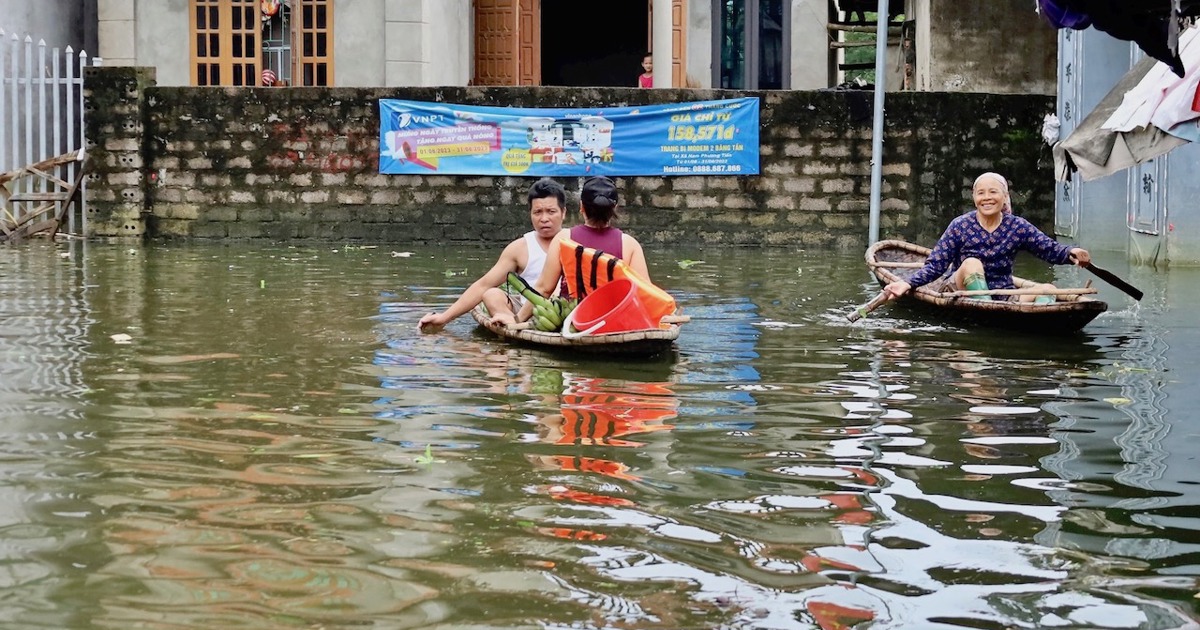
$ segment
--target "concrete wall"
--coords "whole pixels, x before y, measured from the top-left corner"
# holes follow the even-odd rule
[[[0,27],[5,33],[4,45],[0,46],[0,60],[10,65],[9,48],[12,35],[16,34],[22,43],[28,35],[35,44],[40,40],[46,41],[47,50],[57,47],[63,50],[69,46],[76,52],[82,50],[93,56],[97,54],[96,11],[96,0],[0,0]]]
[[[385,0],[336,0],[333,4],[333,16],[334,84],[339,86],[360,87],[385,85],[387,22],[381,18],[385,13]],[[419,6],[422,2],[408,2]]]
[[[466,86],[473,75],[473,13],[471,0],[424,0],[428,17],[427,43],[424,53],[430,65],[424,82],[418,85],[433,86]],[[389,0],[393,2],[402,2],[405,0]],[[391,83],[387,86],[399,86]]]
[[[686,86],[708,88],[712,87],[713,49],[712,35],[713,24],[710,0],[693,0],[686,4],[687,33],[686,56]]]
[[[560,107],[582,104],[628,106],[753,95],[761,98],[760,177],[620,177],[626,228],[647,243],[856,248],[865,246],[869,216],[872,94],[866,91],[736,91],[543,88],[214,89],[153,86],[153,69],[89,68],[88,127],[93,168],[88,189],[92,235],[197,238],[254,238],[427,243],[454,241],[503,242],[528,226],[522,196],[529,178],[478,176],[394,176],[378,174],[379,97],[497,106]],[[1021,185],[1013,192],[1023,214],[1043,227],[1050,221],[1053,190],[1050,153],[1037,134],[1043,115],[1054,106],[1047,96],[899,93],[889,97],[884,163],[882,233],[932,243],[950,218],[970,207],[969,185],[980,171],[997,170]],[[578,189],[577,178],[562,178],[568,187]]]
[[[801,90],[821,89],[831,86],[830,65],[829,32],[827,26],[830,18],[828,4],[828,0],[792,0],[791,31],[791,48],[793,52],[790,59],[791,88]]]
[[[112,65],[136,65],[136,0],[98,0],[98,24],[100,48],[98,54]]]
[[[917,27],[917,63],[916,86],[918,90],[968,92],[1013,93],[1056,95],[1057,31],[1044,22],[1035,10],[1035,3],[1028,0],[991,0],[987,2],[964,2],[960,0],[913,0]]]
[[[168,79],[171,85],[190,85],[190,44],[192,37],[188,20],[189,0],[137,0],[136,28],[137,32],[137,61],[135,65],[156,67],[158,75]]]

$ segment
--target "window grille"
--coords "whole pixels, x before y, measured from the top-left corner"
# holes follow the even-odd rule
[[[333,84],[333,58],[332,43],[333,29],[332,0],[189,0],[191,34],[191,83],[198,86],[247,86],[276,85],[329,86]]]

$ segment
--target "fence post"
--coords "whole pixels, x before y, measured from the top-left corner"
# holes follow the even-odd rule
[[[72,68],[78,67],[78,91],[76,97],[73,92],[68,102],[72,105],[78,104],[79,136],[72,134],[70,139],[80,138],[78,147],[74,146],[70,149],[81,149],[86,151],[87,146],[85,117],[83,79],[84,73],[83,69],[87,64],[88,54],[82,49],[79,54],[78,65],[72,64]],[[87,201],[87,177],[85,176],[81,182],[79,202],[80,214],[80,235],[87,235],[88,210]],[[83,168],[83,163],[77,167],[72,163],[69,172],[71,176],[75,176],[75,168]],[[69,106],[68,120],[74,125],[75,118],[70,112],[71,106]],[[70,90],[74,90],[76,86],[75,80],[72,80]],[[76,104],[74,98],[78,99]]]
[[[7,129],[5,125],[7,113],[6,101],[4,97],[5,93],[5,89],[8,79],[2,63],[0,63],[0,172],[7,172],[9,169],[7,163],[7,159],[3,147],[7,146]],[[0,42],[7,36],[4,30],[0,27]]]
[[[11,138],[10,142],[12,161],[11,170],[19,167],[20,156],[19,151],[19,103],[18,98],[19,94],[18,67],[19,53],[18,49],[19,41],[17,34],[13,33],[10,41],[11,63],[11,91],[10,96]]]

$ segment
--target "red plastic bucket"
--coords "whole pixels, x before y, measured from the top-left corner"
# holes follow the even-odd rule
[[[656,328],[652,319],[638,298],[636,288],[630,280],[622,278],[609,282],[588,295],[574,308],[568,317],[563,329],[563,336],[576,336],[591,334],[615,333]]]

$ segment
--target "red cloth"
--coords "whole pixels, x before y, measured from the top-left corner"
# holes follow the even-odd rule
[[[1197,86],[1196,92],[1193,98],[1191,109],[1196,112],[1200,113],[1200,83]]]

